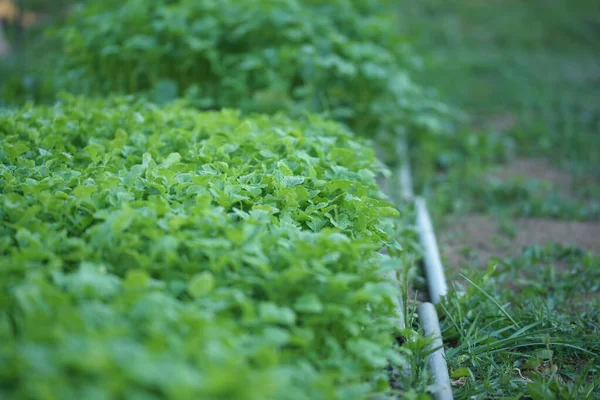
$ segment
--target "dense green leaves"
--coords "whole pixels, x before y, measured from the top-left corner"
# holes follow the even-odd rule
[[[64,52],[62,71],[55,84],[79,93],[142,93],[160,102],[186,96],[200,109],[235,107],[247,111],[273,112],[279,110],[300,114],[306,111],[323,112],[345,123],[358,133],[373,137],[382,133],[395,135],[402,126],[417,131],[427,130],[440,131],[449,111],[426,90],[411,80],[410,73],[420,63],[397,32],[393,3],[389,1],[257,0],[128,0],[117,2],[100,2],[83,7],[61,31]]]
[[[135,399],[312,399],[357,398],[389,390],[384,365],[400,362],[391,345],[394,288],[380,278],[378,269],[386,258],[375,251],[385,246],[396,255],[400,246],[391,240],[385,217],[398,214],[380,195],[374,177],[381,171],[370,149],[339,125],[309,116],[296,123],[284,116],[242,118],[234,111],[200,113],[176,104],[162,108],[129,99],[100,101],[65,98],[53,107],[30,107],[0,114],[0,336],[0,397],[80,399],[130,398]]]

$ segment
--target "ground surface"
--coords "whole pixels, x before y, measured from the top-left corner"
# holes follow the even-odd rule
[[[444,230],[440,231],[440,240],[446,260],[445,266],[453,271],[461,265],[486,265],[491,259],[509,257],[519,254],[524,248],[541,244],[550,243],[578,247],[600,256],[600,221],[574,221],[549,218],[531,218],[498,216],[482,213],[469,214],[450,217]],[[484,177],[486,182],[536,181],[541,183],[538,190],[558,193],[573,201],[579,199],[591,205],[595,198],[580,195],[582,188],[577,187],[577,181],[572,174],[554,166],[545,159],[517,158],[493,170]],[[587,183],[587,189],[597,189],[598,185],[591,178]]]
[[[597,338],[600,333],[600,94],[600,6],[581,0],[479,2],[475,0],[404,2],[401,27],[425,55],[426,66],[422,77],[440,90],[447,100],[467,111],[470,119],[457,138],[411,139],[411,152],[418,190],[428,196],[449,278],[455,290],[440,308],[448,361],[456,398],[530,398],[535,399],[600,398],[600,349]]]
[[[499,222],[493,216],[472,214],[460,218],[455,222],[451,224],[447,231],[442,232],[441,245],[445,258],[445,266],[451,271],[455,271],[461,266],[485,266],[496,258],[505,258],[520,254],[525,248],[546,243],[555,243],[567,247],[577,247],[600,255],[600,224],[594,222],[560,221],[548,219],[522,218],[509,221],[513,224],[514,234],[510,236],[503,231]]]

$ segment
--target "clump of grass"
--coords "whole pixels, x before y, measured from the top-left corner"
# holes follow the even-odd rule
[[[446,352],[457,398],[524,397],[536,399],[560,399],[598,398],[600,394],[600,345],[597,338],[600,331],[599,304],[597,295],[600,278],[600,258],[576,248],[569,248],[556,245],[529,247],[518,257],[494,261],[487,270],[469,274],[441,306],[442,327],[445,341],[449,347]]]

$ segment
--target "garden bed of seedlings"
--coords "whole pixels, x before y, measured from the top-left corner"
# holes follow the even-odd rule
[[[11,106],[0,112],[0,334],[0,395],[10,398],[110,399],[337,399],[379,398],[427,391],[426,373],[402,377],[403,385],[390,385],[389,368],[401,370],[418,358],[425,344],[413,329],[397,326],[399,289],[381,272],[406,269],[407,253],[418,258],[413,228],[404,221],[413,213],[408,205],[393,206],[379,190],[376,178],[390,174],[372,151],[373,138],[382,143],[395,143],[398,131],[433,135],[442,130],[449,111],[409,78],[417,60],[394,30],[393,2],[261,0],[201,1],[128,0],[82,4],[56,33],[61,51],[48,56],[42,73],[29,77],[39,84],[24,87],[18,76],[1,86],[2,102]],[[414,342],[401,348],[393,343],[398,335]]]

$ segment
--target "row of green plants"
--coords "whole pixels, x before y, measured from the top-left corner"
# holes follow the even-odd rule
[[[385,369],[389,363],[400,368],[403,362],[391,339],[398,329],[390,319],[397,289],[381,279],[381,267],[394,262],[376,252],[385,247],[392,256],[400,251],[387,218],[399,212],[382,199],[374,177],[381,170],[371,149],[350,136],[342,126],[316,118],[293,121],[284,116],[243,118],[236,111],[200,112],[177,105],[161,108],[136,100],[86,100],[69,97],[52,107],[28,107],[0,116],[0,217],[1,310],[0,393],[6,398],[114,398],[309,399],[358,398],[389,390]]]
[[[387,142],[401,133],[445,134],[451,111],[409,77],[420,62],[396,32],[393,1],[190,0],[110,1],[81,4],[65,24],[52,32],[59,52],[50,54],[33,75],[15,77],[2,86],[2,101],[10,107],[0,111],[0,334],[0,397],[31,399],[160,399],[353,399],[426,396],[428,377],[422,364],[424,340],[411,328],[400,332],[393,298],[403,294],[384,278],[384,271],[406,269],[416,258],[415,234],[405,221],[412,212],[407,208],[396,209],[379,190],[376,179],[389,174],[364,136]],[[409,362],[413,367],[410,375],[400,374]]]
[[[284,111],[292,115],[300,115],[306,112],[321,113],[344,123],[357,133],[370,137],[395,136],[402,127],[414,132],[446,132],[447,122],[454,112],[437,100],[435,94],[414,82],[410,75],[419,69],[420,61],[404,37],[397,33],[395,4],[387,0],[364,1],[350,0],[222,0],[181,0],[173,2],[161,0],[128,0],[122,1],[92,2],[76,9],[72,17],[55,32],[55,40],[62,51],[39,76],[32,90],[44,92],[29,94],[34,98],[52,99],[55,92],[65,90],[85,95],[140,94],[160,103],[183,97],[199,109],[239,108],[245,112],[267,112]],[[6,85],[6,97],[28,97],[21,81]]]

